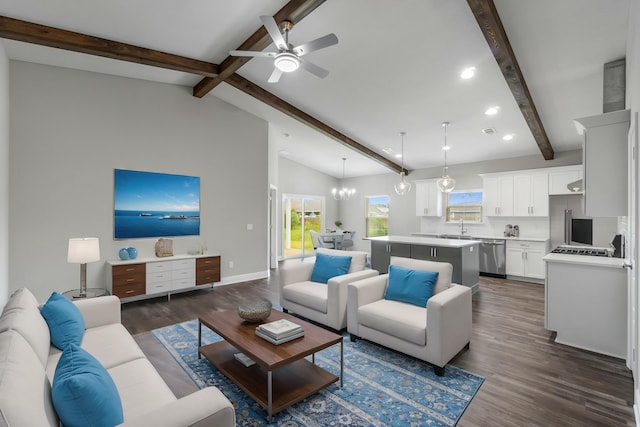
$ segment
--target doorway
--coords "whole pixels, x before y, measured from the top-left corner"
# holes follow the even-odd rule
[[[282,208],[283,228],[282,226],[283,256],[284,259],[299,258],[314,256],[314,249],[309,230],[314,230],[320,232],[324,226],[324,210],[325,200],[324,196],[282,194]]]

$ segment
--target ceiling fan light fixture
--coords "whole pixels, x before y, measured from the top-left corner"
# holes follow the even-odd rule
[[[283,72],[287,73],[295,71],[300,67],[300,60],[294,53],[284,52],[277,55],[274,61],[274,64],[277,69]]]

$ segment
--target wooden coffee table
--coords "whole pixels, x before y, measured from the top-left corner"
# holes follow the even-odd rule
[[[303,337],[279,345],[275,345],[257,336],[254,331],[258,324],[244,322],[235,311],[219,311],[208,313],[199,317],[198,336],[198,357],[205,356],[214,366],[235,383],[266,410],[268,422],[271,423],[273,415],[335,382],[339,379],[342,388],[344,363],[342,336],[282,312],[272,310],[271,316],[262,323],[266,323],[284,318],[301,325],[305,333]],[[316,365],[314,353],[340,343],[340,378]],[[202,324],[222,337],[226,340],[202,346]],[[247,368],[235,358],[234,353],[242,352],[257,363]],[[312,354],[311,363],[304,358]]]

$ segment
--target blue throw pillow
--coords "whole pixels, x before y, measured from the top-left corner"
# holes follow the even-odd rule
[[[82,314],[72,301],[57,292],[53,292],[50,297],[41,309],[41,313],[48,325],[52,344],[63,351],[71,342],[80,346],[85,330],[85,323]]]
[[[84,427],[88,426],[101,427],[112,427],[124,422],[122,403],[118,391],[112,378],[105,368],[91,355],[75,344],[69,344],[63,352],[56,367],[52,387],[52,400],[56,411],[60,420],[65,427]]]
[[[393,265],[389,265],[389,275],[388,284],[384,298],[389,300],[393,300],[407,303],[426,308],[428,299],[432,296],[439,273],[421,270],[413,270]]]
[[[333,277],[347,274],[349,270],[352,258],[351,256],[337,256],[322,254],[317,254],[315,264],[312,272],[311,279],[312,282],[326,283]]]

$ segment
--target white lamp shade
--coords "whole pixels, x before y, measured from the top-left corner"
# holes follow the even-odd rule
[[[69,239],[68,254],[68,263],[76,263],[85,264],[89,262],[99,261],[100,259],[99,239],[91,237],[89,238],[73,238]]]

